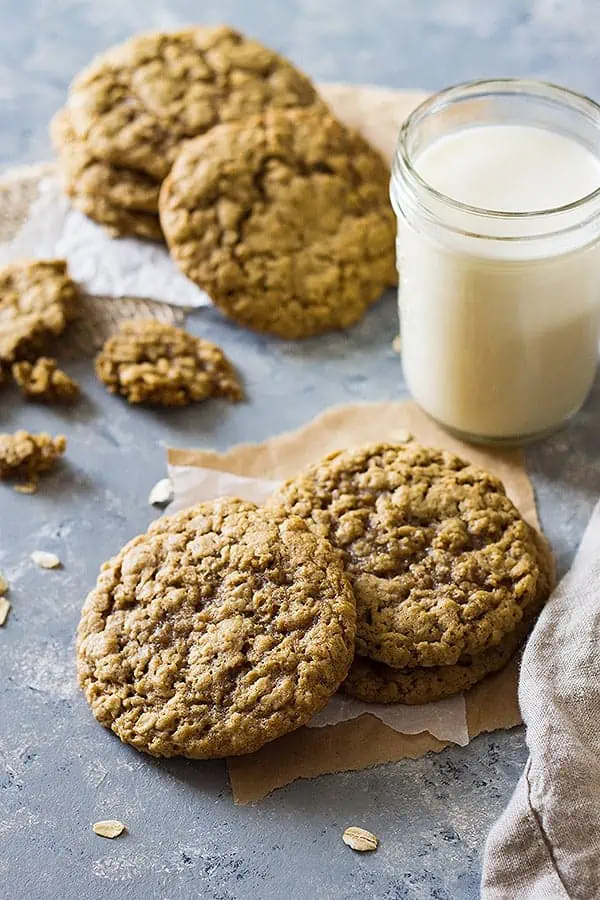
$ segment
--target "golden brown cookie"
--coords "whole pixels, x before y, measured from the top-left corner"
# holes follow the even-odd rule
[[[160,184],[157,180],[140,171],[110,164],[97,156],[85,142],[77,140],[71,125],[69,109],[64,108],[57,113],[51,123],[51,134],[59,160],[59,168],[65,190],[75,208],[100,224],[113,236],[132,236],[158,241],[162,241],[162,232],[158,218],[158,196]]]
[[[71,123],[71,116],[68,108],[63,108],[54,116],[50,127],[53,143],[59,158],[59,166],[69,193],[86,195],[91,199],[98,197],[115,206],[134,211],[140,211],[158,214],[158,202],[160,183],[157,179],[138,170],[111,164],[95,155],[92,149],[84,142],[77,139]]]
[[[85,602],[78,631],[77,648],[79,682],[97,720],[138,749],[159,756],[218,757],[248,753],[306,723],[325,704],[347,674],[354,650],[355,613],[353,596],[342,567],[328,544],[309,532],[304,523],[239,500],[220,499],[153,522],[147,533],[130,541],[117,556],[103,566],[96,586]]]
[[[375,703],[399,703],[409,705],[430,703],[468,690],[487,676],[502,669],[524,643],[532,629],[553,585],[553,560],[545,541],[538,535],[542,557],[540,561],[541,575],[536,599],[524,612],[524,616],[512,631],[505,635],[500,644],[450,665],[397,669],[356,655],[342,690],[348,695],[364,702]]]
[[[75,400],[79,394],[79,387],[77,383],[58,367],[56,360],[52,358],[40,357],[33,363],[24,361],[13,364],[12,373],[14,379],[28,399],[49,403],[69,403]]]
[[[515,629],[537,596],[541,577],[540,554],[532,529],[524,522],[497,478],[447,452],[411,444],[380,444],[334,453],[285,484],[268,502],[304,519],[315,532],[329,539],[344,560],[357,600],[357,653],[396,668],[454,665],[465,655],[473,656],[502,643],[504,637]]]
[[[498,671],[506,665],[526,639],[534,623],[524,619],[509,635],[505,636],[502,643],[470,658],[450,665],[396,669],[363,657],[356,656],[347,679],[342,686],[343,692],[356,699],[369,703],[416,705],[431,703],[468,690],[488,675]]]
[[[357,133],[349,130],[321,107],[275,111],[220,127],[184,146],[160,192],[160,220],[173,258],[184,273],[205,290],[220,309],[243,326],[291,340],[354,325],[397,277],[395,263],[395,220],[388,198],[389,171],[382,157]]]
[[[153,319],[139,319],[122,322],[118,332],[107,340],[96,361],[96,374],[112,393],[119,393],[133,404],[143,403],[167,406],[183,406],[193,402],[219,396],[238,401],[243,398],[243,391],[234,369],[220,348],[208,341],[198,338],[179,328]]]
[[[77,285],[68,277],[66,261],[61,260],[28,260],[8,264],[0,270],[0,368],[25,358],[34,358],[47,344],[51,338],[61,334],[76,312],[78,294]]]
[[[312,83],[283,57],[228,26],[190,28],[173,32],[157,32],[138,35],[98,56],[72,83],[67,106],[76,140],[84,143],[98,159],[110,164],[139,170],[161,181],[167,174],[181,142],[204,133],[219,123],[241,119],[269,108],[307,106],[319,101]]]
[[[28,492],[35,492],[39,476],[51,470],[66,450],[67,442],[65,437],[61,435],[54,437],[46,433],[32,434],[24,430],[13,433],[0,434],[0,479],[13,479],[25,483],[21,486]]]

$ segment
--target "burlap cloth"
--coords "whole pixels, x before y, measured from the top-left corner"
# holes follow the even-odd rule
[[[115,331],[120,321],[137,317],[151,317],[170,324],[185,324],[185,310],[155,301],[124,297],[120,298],[91,296],[84,292],[81,298],[78,317],[61,338],[59,355],[62,360],[91,355],[100,348],[108,336]],[[12,239],[26,220],[32,203],[37,197],[39,184],[44,177],[51,176],[54,171],[53,165],[39,165],[12,169],[0,177],[0,243],[6,243]]]

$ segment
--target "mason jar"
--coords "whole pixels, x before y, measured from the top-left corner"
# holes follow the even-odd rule
[[[589,99],[564,88],[518,78],[460,84],[432,96],[413,111],[401,129],[392,169],[391,198],[398,220],[397,250],[402,359],[407,387],[424,410],[447,429],[470,441],[514,444],[542,436],[568,420],[582,406],[595,376],[600,319],[600,107]]]

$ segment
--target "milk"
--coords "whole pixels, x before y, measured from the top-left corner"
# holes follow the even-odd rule
[[[480,216],[479,227],[488,240],[464,232],[465,211],[447,204],[444,213],[449,229],[432,228],[399,218],[400,308],[404,373],[410,390],[424,409],[446,426],[463,433],[493,439],[511,439],[541,433],[555,427],[579,409],[591,385],[595,371],[600,319],[600,246],[594,226],[582,238],[581,211],[565,211],[555,216],[561,232],[540,238],[540,219],[508,221],[500,216]],[[428,185],[445,196],[478,209],[509,213],[538,212],[572,203],[600,188],[600,161],[595,154],[570,137],[534,126],[497,124],[464,128],[435,141],[412,161],[416,172]],[[501,240],[515,233],[519,240]]]

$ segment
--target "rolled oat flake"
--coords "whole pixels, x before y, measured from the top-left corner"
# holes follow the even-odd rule
[[[31,553],[30,558],[36,565],[42,568],[49,569],[60,567],[61,563],[59,557],[52,553],[40,550],[36,550]]]
[[[352,849],[361,852],[367,852],[376,850],[379,842],[377,837],[372,833],[360,827],[352,826],[345,829],[342,836],[344,843]]]
[[[92,827],[95,834],[110,839],[115,838],[122,834],[125,829],[125,825],[121,822],[117,820],[103,820],[94,823]]]

